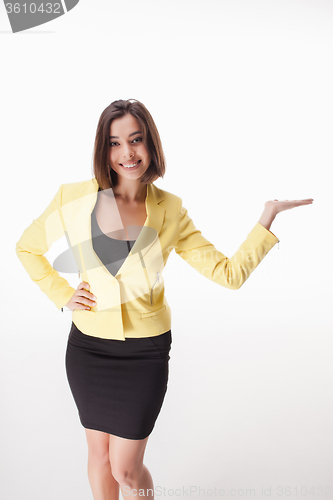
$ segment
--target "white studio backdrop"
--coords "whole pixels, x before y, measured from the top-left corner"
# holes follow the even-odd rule
[[[166,296],[172,311],[172,343],[168,392],[147,447],[144,460],[162,497],[181,496],[199,499],[215,489],[214,496],[333,499],[332,410],[332,265],[331,203],[333,84],[331,58],[333,46],[333,3],[321,0],[289,1],[125,1],[120,3],[82,0],[74,10],[47,25],[12,35],[1,4],[1,162],[3,177],[1,202],[6,243],[2,246],[1,427],[1,498],[33,500],[88,500],[92,498],[87,475],[87,444],[66,377],[64,358],[72,314],[59,312],[28,276],[15,253],[15,245],[25,228],[45,210],[61,184],[91,179],[93,146],[99,115],[113,100],[135,98],[146,104],[159,129],[167,161],[167,175],[154,184],[181,197],[198,230],[222,252],[230,258],[259,219],[267,200],[314,198],[314,204],[282,212],[275,218],[270,229],[280,239],[239,291],[228,290],[204,278],[172,251],[164,273]],[[80,280],[74,275],[63,275],[75,288]],[[49,252],[50,262],[57,254],[57,243]]]

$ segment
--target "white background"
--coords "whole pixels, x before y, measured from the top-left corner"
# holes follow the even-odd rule
[[[172,343],[168,392],[147,446],[144,461],[153,477],[155,487],[167,488],[162,497],[177,496],[176,488],[187,488],[189,498],[203,498],[209,489],[225,489],[225,496],[250,497],[249,489],[255,490],[255,497],[333,499],[332,410],[332,222],[333,2],[321,0],[191,0],[82,1],[71,11],[53,22],[12,35],[4,6],[0,4],[1,92],[1,206],[3,217],[1,328],[1,497],[7,500],[92,500],[87,473],[87,443],[66,377],[64,358],[72,314],[61,314],[29,277],[15,254],[15,245],[25,228],[44,211],[61,184],[91,179],[93,146],[99,115],[113,100],[135,98],[146,104],[159,129],[167,161],[167,175],[154,184],[181,197],[198,230],[223,253],[231,258],[260,217],[266,200],[314,198],[314,204],[279,213],[270,229],[280,239],[239,291],[232,291],[207,280],[172,252],[164,273],[166,296],[172,311]],[[74,287],[80,279],[67,275]],[[189,489],[202,487],[201,495]]]

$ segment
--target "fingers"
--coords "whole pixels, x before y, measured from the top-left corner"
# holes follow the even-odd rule
[[[81,302],[76,301],[74,302],[75,306],[75,309],[86,310],[90,310],[90,307],[81,303]]]
[[[90,302],[89,304],[89,299],[85,299],[84,297],[80,297],[75,300],[75,305],[77,306],[76,308],[89,310],[94,306],[98,304],[95,302]]]
[[[90,289],[90,287],[89,283],[85,282],[81,282],[77,288],[76,293],[75,301],[78,305],[80,309],[89,309],[93,306],[97,305],[96,299],[97,300],[96,296],[86,289]]]
[[[78,285],[77,290],[86,288],[87,289],[91,288],[90,287],[89,283],[85,282],[82,282]]]
[[[296,206],[311,204],[312,204],[313,200],[314,199],[306,199],[302,200],[293,200],[292,203]]]
[[[281,200],[280,201],[285,202],[299,202],[303,203],[304,202],[309,203],[314,201],[314,199],[310,198],[310,199],[294,200]],[[274,199],[273,201],[278,201],[280,200]]]

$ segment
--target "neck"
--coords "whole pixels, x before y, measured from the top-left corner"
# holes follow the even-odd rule
[[[118,174],[118,180],[117,184],[113,188],[113,192],[115,197],[126,203],[144,203],[146,198],[147,188],[147,184],[142,184],[139,180],[133,181],[127,179],[121,178]]]

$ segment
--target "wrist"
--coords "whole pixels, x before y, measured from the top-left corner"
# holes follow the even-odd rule
[[[265,207],[258,222],[264,227],[268,230],[269,230],[272,223],[275,218],[276,214],[272,207]]]

